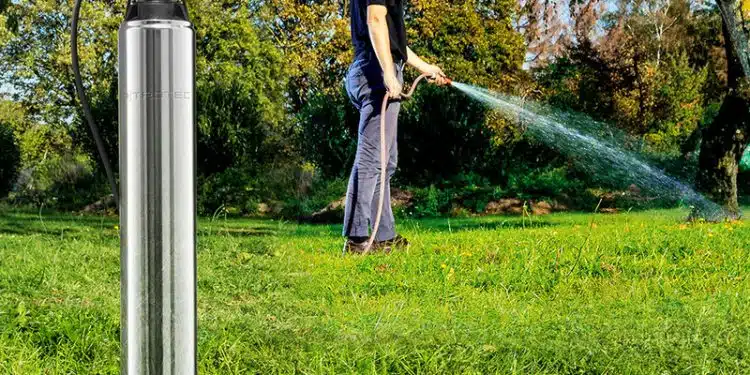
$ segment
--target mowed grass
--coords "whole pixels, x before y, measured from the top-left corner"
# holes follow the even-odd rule
[[[728,224],[685,224],[685,211],[673,210],[608,215],[562,214],[531,218],[511,217],[415,220],[400,223],[401,232],[414,242],[408,251],[387,255],[341,257],[340,226],[307,226],[288,222],[253,220],[201,220],[198,246],[199,372],[205,374],[495,374],[750,374],[750,225],[743,222]],[[0,213],[0,374],[116,374],[119,369],[119,246],[116,220],[109,218],[5,212]]]

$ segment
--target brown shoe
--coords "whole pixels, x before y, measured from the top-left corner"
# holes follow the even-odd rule
[[[399,235],[390,240],[380,241],[372,246],[377,246],[378,249],[386,253],[389,253],[394,250],[401,250],[408,249],[410,245],[409,241],[405,238]]]
[[[351,240],[346,240],[343,249],[343,254],[351,253],[354,254],[366,254],[372,251],[375,245],[371,246],[371,250],[367,248],[367,241],[361,242],[355,242]]]

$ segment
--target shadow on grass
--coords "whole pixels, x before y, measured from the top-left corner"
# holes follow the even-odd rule
[[[0,220],[0,234],[26,236],[42,235],[59,239],[64,238],[69,239],[73,238],[80,239],[98,237],[110,237],[117,234],[112,227],[104,227],[104,228],[89,226],[75,225],[69,222],[49,221],[33,223],[21,221],[17,221],[9,222]]]
[[[59,236],[63,234],[67,236],[71,234],[75,235],[88,236],[98,232],[117,233],[115,227],[120,224],[117,216],[95,216],[53,213],[40,215],[29,212],[0,212],[0,234],[29,235],[42,235]],[[284,228],[277,228],[271,224],[245,223],[230,222],[231,226],[218,223],[198,222],[197,234],[201,236],[263,237],[273,236],[283,232]]]
[[[520,219],[496,220],[482,222],[472,221],[472,219],[444,220],[427,220],[420,223],[422,228],[435,231],[449,231],[453,232],[460,231],[483,230],[518,229],[537,229],[555,227],[561,225],[557,223],[535,220],[532,221],[528,220],[524,221]]]
[[[41,225],[44,223],[55,225],[64,224],[68,225],[72,224],[92,226],[100,227],[105,226],[112,226],[118,223],[118,217],[114,216],[96,216],[54,213],[47,213],[43,212],[41,215],[37,214],[24,212],[22,213],[4,212],[0,211],[0,222],[18,222]]]
[[[0,212],[0,233],[5,234],[28,235],[34,235],[38,234],[54,236],[69,235],[91,236],[97,233],[105,233],[110,231],[114,231],[114,226],[118,223],[117,218],[113,217],[89,216],[78,216],[55,213],[51,214],[34,214],[26,212]]]
[[[222,236],[245,237],[265,237],[279,234],[277,230],[273,230],[263,227],[230,228],[213,228],[210,227],[206,228],[198,228],[198,236]]]

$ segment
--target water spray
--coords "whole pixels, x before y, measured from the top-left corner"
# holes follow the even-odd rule
[[[81,0],[76,0],[73,14],[71,35],[73,67],[76,79],[76,89],[105,167],[115,201],[120,206],[121,273],[121,374],[196,374],[196,272],[195,249],[196,224],[195,97],[195,35],[184,1],[170,0],[129,0],[125,18],[119,29],[119,143],[121,191],[119,195],[113,172],[87,101],[78,66],[77,29]]]
[[[451,86],[494,109],[511,120],[528,123],[528,133],[537,140],[546,144],[576,161],[578,166],[592,177],[606,178],[608,182],[622,183],[626,182],[639,184],[657,193],[659,197],[669,197],[683,202],[693,207],[696,214],[709,221],[719,221],[728,217],[728,213],[716,203],[712,202],[685,184],[643,161],[634,154],[622,149],[620,144],[608,142],[594,135],[596,131],[606,130],[615,133],[604,125],[584,115],[554,110],[549,106],[494,92],[462,83],[453,82]]]

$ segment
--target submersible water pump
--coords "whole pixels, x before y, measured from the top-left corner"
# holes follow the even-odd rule
[[[195,33],[184,2],[173,0],[128,0],[126,17],[119,30],[119,151],[121,186],[120,216],[121,242],[121,374],[196,374],[196,273],[195,250],[196,221],[195,84]],[[80,3],[76,0],[73,17],[73,64],[79,97],[108,173],[116,201],[118,196],[115,181],[85,97],[78,67],[77,44],[77,25]]]

